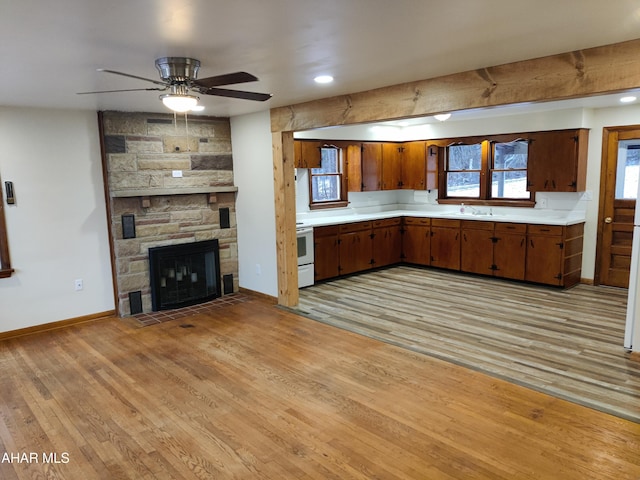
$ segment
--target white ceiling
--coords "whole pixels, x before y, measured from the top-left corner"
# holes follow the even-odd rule
[[[158,99],[158,92],[129,92],[76,96],[76,92],[155,86],[141,81],[96,71],[103,67],[159,80],[153,61],[162,56],[188,56],[201,60],[200,78],[242,70],[255,74],[260,81],[236,86],[248,90],[273,93],[273,98],[264,103],[202,95],[206,115],[230,116],[489,66],[640,38],[640,2],[633,0],[425,0],[0,0],[0,106],[28,106],[101,110],[166,111]],[[319,74],[332,74],[336,82],[327,86],[317,86],[312,79]]]

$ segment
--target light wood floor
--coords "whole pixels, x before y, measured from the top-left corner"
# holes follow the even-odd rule
[[[317,322],[275,307],[257,298],[216,311],[142,328],[116,318],[0,342],[0,454],[36,453],[40,462],[0,463],[0,476],[3,480],[52,478],[72,480],[111,479],[518,479],[636,479],[640,477],[640,425],[527,389],[459,366]],[[56,454],[60,463],[43,463],[41,453]]]
[[[622,347],[623,341],[627,291],[623,289],[582,285],[566,290],[507,281],[440,270],[401,266],[319,284],[301,291],[299,311],[323,322],[478,370],[640,423],[640,362],[630,360],[630,356]]]

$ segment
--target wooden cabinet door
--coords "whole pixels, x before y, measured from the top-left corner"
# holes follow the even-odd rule
[[[403,261],[410,263],[427,266],[431,264],[430,257],[430,246],[431,242],[430,223],[430,218],[421,218],[405,217],[404,222],[402,240],[402,249]]]
[[[584,128],[580,130],[567,130],[533,133],[529,138],[527,185],[529,191],[575,192],[584,190],[586,186],[586,168],[588,133]]]
[[[460,237],[460,226],[459,221],[439,219],[432,219],[431,234],[431,266],[455,270],[460,270],[460,250],[461,246]]]
[[[308,141],[294,140],[294,163],[296,168],[321,168],[321,150],[322,144],[318,141]]]
[[[401,261],[402,246],[401,227],[401,218],[395,219],[379,220],[373,222],[372,239],[372,255],[374,267],[380,267],[395,264]]]
[[[425,189],[429,190],[438,189],[438,172],[439,158],[445,148],[434,145],[426,145],[426,164]]]
[[[422,190],[426,190],[426,142],[420,141],[403,143],[402,158],[402,189]]]
[[[538,283],[542,283],[552,285],[562,285],[562,270],[563,250],[562,237],[558,236],[531,234],[527,234],[526,263],[525,280]]]
[[[362,174],[362,186],[361,191],[376,191],[381,189],[382,161],[382,143],[363,143],[362,146],[361,156]]]
[[[504,278],[519,280],[525,280],[526,248],[526,224],[518,224],[496,223],[494,234],[495,241],[493,249],[494,255],[494,276]]]
[[[326,227],[314,227],[314,267],[315,273],[314,277],[316,281],[335,277],[339,275],[338,226],[328,226]]]
[[[362,148],[360,144],[349,144],[346,149],[346,162],[347,182],[348,192],[361,192],[363,187],[362,174],[362,163],[361,158],[362,152]]]
[[[340,275],[344,275],[372,268],[372,227],[371,222],[357,222],[355,223],[340,225],[339,246],[340,270]]]
[[[493,266],[494,262],[493,253],[494,248],[493,237],[493,222],[489,222],[469,220],[463,222],[461,230],[461,252],[460,269],[465,272],[475,273],[489,275],[493,274]]]
[[[402,188],[401,161],[401,145],[396,143],[382,143],[382,190],[393,190]]]

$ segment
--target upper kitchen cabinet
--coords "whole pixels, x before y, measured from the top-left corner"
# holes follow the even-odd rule
[[[382,180],[382,143],[362,143],[361,154],[361,171],[362,178],[361,187],[361,191],[374,191],[381,190]]]
[[[321,151],[322,143],[318,141],[308,141],[294,140],[294,164],[295,168],[321,168]]]
[[[382,143],[382,190],[393,190],[402,188],[403,182],[402,162],[403,152],[402,144],[392,143]]]
[[[529,135],[527,190],[534,192],[577,192],[586,190],[586,175],[588,136],[588,129],[576,129],[533,133]]]
[[[422,141],[404,142],[402,149],[402,189],[423,190],[426,188],[426,142]]]

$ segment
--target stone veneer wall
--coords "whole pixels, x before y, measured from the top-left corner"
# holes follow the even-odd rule
[[[186,127],[184,116],[180,115],[175,123],[173,115],[148,113],[102,112],[102,131],[110,198],[112,232],[116,267],[118,306],[121,317],[130,314],[129,292],[142,291],[143,312],[151,311],[151,304],[148,251],[151,247],[213,239],[219,239],[221,275],[233,274],[234,293],[238,288],[237,237],[231,149],[230,123],[228,118],[188,117]],[[123,239],[122,214],[134,214],[136,238]],[[229,208],[230,228],[220,228],[220,208]],[[182,177],[174,177],[173,171],[181,171]]]

